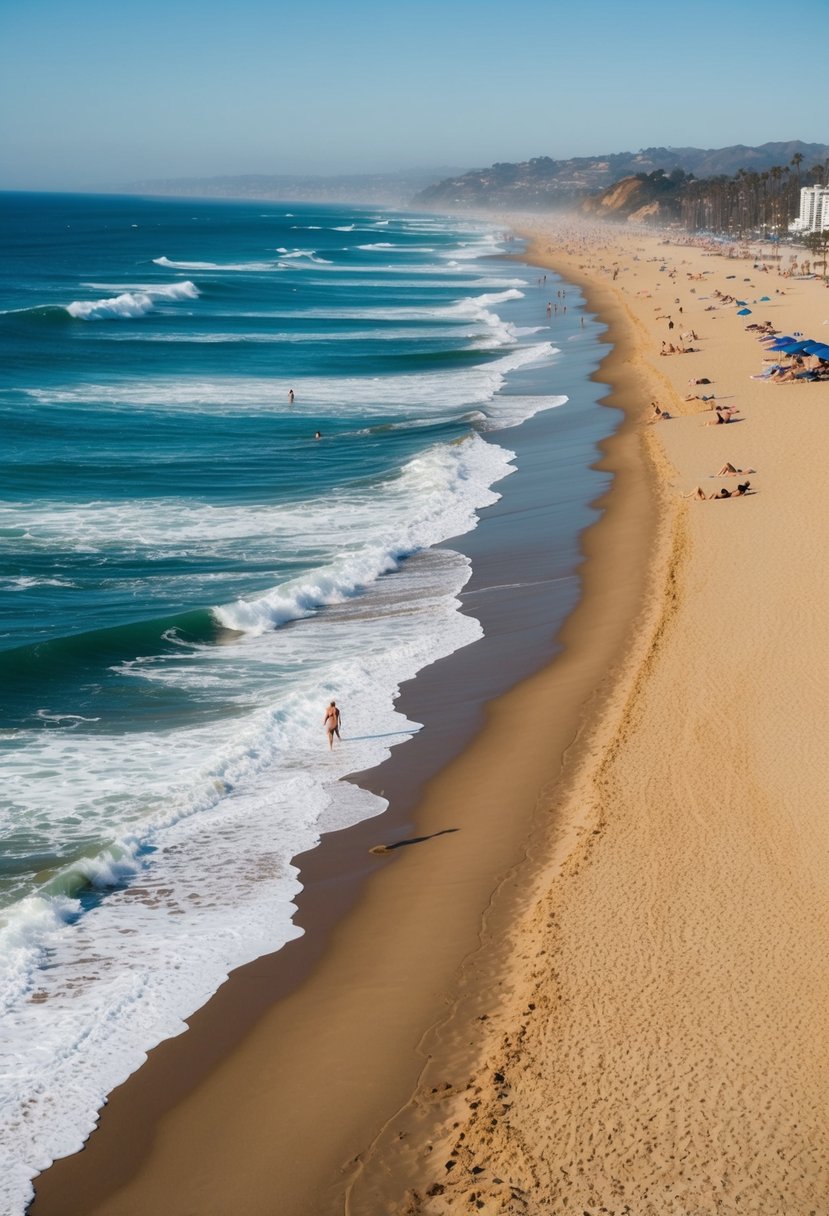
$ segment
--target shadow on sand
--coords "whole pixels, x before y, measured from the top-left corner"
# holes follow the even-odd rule
[[[450,828],[452,829],[443,829],[429,835],[401,840],[390,844],[381,844],[370,847],[369,852],[376,855],[386,854],[402,847],[423,843],[436,837],[456,832],[460,829]]]

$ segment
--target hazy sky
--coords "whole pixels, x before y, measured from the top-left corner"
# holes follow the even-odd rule
[[[559,157],[636,149],[653,145],[714,147],[794,139],[829,143],[824,41],[828,0],[802,0],[788,8],[776,0],[697,0],[687,4],[644,0],[419,0],[405,4],[382,0],[0,0],[0,188],[95,188],[155,177],[256,173],[342,173],[443,165],[468,168],[544,155]]]

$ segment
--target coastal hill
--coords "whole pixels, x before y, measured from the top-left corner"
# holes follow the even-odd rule
[[[816,164],[823,165],[829,157],[829,145],[793,141],[767,143],[757,147],[739,145],[718,149],[652,147],[640,151],[558,160],[543,156],[519,163],[501,163],[444,180],[423,189],[414,199],[415,204],[431,208],[488,207],[524,209],[551,209],[569,207],[626,179],[641,179],[654,175],[671,179],[678,173],[683,181],[689,174],[701,180],[735,174],[742,170],[754,173],[768,172],[775,166],[788,165],[798,156],[805,171]],[[649,206],[656,201],[644,189],[638,206]],[[629,194],[634,188],[628,186],[628,192],[623,192],[625,212],[638,210],[637,206],[629,207]],[[601,214],[611,214],[614,208],[608,200],[599,210]]]
[[[664,220],[668,216],[673,218],[674,204],[681,191],[681,186],[689,180],[683,170],[674,170],[669,176],[658,169],[649,175],[642,174],[624,178],[603,190],[584,198],[578,207],[581,212],[598,218],[629,219],[641,222]]]

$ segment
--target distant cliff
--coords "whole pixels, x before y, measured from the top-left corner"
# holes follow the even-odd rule
[[[581,201],[579,211],[595,218],[662,223],[679,218],[684,189],[695,178],[679,169],[675,169],[668,175],[657,169],[649,175],[641,174],[626,178]]]

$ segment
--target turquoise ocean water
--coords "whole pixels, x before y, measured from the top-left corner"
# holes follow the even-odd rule
[[[297,876],[290,860],[330,830],[382,812],[384,801],[338,779],[373,766],[418,728],[394,709],[398,685],[426,666],[481,636],[478,621],[458,611],[457,596],[470,575],[470,560],[441,542],[471,530],[517,468],[509,431],[567,404],[567,341],[585,339],[576,314],[545,316],[559,284],[533,268],[497,256],[519,245],[486,224],[364,208],[20,194],[0,196],[0,630],[2,797],[0,808],[0,1208],[21,1213],[35,1172],[82,1144],[106,1095],[215,991],[230,969],[290,941]],[[329,754],[322,727],[323,706],[334,697],[343,707],[344,745]],[[574,518],[568,532],[574,549],[584,518]]]

